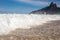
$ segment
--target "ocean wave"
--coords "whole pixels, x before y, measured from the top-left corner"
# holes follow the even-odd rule
[[[32,14],[0,14],[0,34],[7,34],[11,31],[17,28],[21,28],[28,29],[35,25],[42,25],[43,23],[47,23],[49,21],[56,20],[60,20],[60,15],[44,15]]]

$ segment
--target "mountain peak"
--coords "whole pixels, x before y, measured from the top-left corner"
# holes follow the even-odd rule
[[[53,8],[57,8],[57,7],[56,3],[51,2],[50,7]]]
[[[35,14],[60,14],[60,7],[58,7],[56,3],[51,2],[50,5],[38,10],[33,11],[30,13]]]

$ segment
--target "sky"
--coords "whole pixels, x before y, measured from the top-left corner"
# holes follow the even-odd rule
[[[7,12],[18,13],[22,13],[20,14],[26,13],[30,13],[32,11],[37,10],[43,8],[47,6],[52,2],[56,3],[58,6],[59,8],[60,6],[60,0],[0,0],[0,12]]]

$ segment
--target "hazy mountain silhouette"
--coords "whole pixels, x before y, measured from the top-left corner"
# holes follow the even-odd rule
[[[57,7],[56,3],[50,2],[52,3],[48,6],[44,8],[34,11],[33,11],[29,14],[60,14],[60,8],[58,7]]]

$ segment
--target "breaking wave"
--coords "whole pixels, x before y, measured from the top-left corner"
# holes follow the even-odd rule
[[[47,23],[47,21],[56,20],[60,20],[60,15],[42,15],[30,14],[0,14],[0,34],[6,34],[13,30],[17,28],[21,28],[28,29],[35,25],[42,25],[43,23]]]

